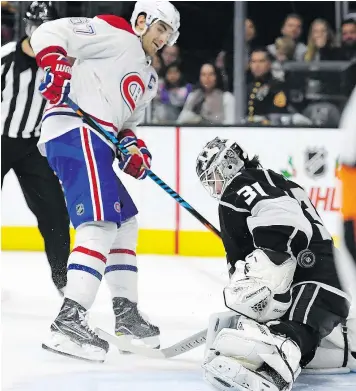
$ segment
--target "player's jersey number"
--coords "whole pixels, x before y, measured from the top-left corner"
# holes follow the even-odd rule
[[[89,35],[94,35],[96,34],[95,30],[93,26],[87,18],[79,17],[73,17],[71,18],[70,19],[70,23],[74,25],[73,30],[76,34]]]
[[[261,186],[258,182],[254,182],[251,186],[247,185],[243,187],[239,190],[237,192],[238,195],[242,195],[245,199],[245,201],[247,205],[251,205],[251,204],[258,194],[262,196],[268,196],[264,191]]]

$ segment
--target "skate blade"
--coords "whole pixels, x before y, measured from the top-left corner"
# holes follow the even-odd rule
[[[84,344],[81,346],[74,342],[68,337],[60,334],[60,335],[56,333],[56,335],[52,335],[51,339],[45,343],[42,344],[42,348],[49,351],[65,356],[86,361],[101,363],[105,361],[106,352],[102,349],[98,347],[86,345]]]
[[[103,363],[105,360],[106,359],[101,360],[97,360],[86,358],[63,352],[64,351],[57,350],[50,347],[43,343],[42,346],[42,348],[51,352],[54,353],[67,357],[84,361],[91,362]]]
[[[148,337],[140,339],[138,338],[134,338],[134,336],[131,340],[132,345],[144,346],[153,349],[159,349],[160,347],[160,343],[159,336],[151,336],[153,337]],[[118,351],[122,354],[132,354],[131,352],[122,350]],[[118,332],[114,334],[119,337],[125,335],[125,334]]]

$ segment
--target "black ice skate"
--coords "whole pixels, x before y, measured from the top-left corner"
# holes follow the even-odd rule
[[[65,298],[65,299],[59,314],[51,326],[51,337],[48,343],[41,344],[43,348],[59,354],[90,361],[103,362],[109,349],[109,343],[99,338],[89,327],[86,320],[86,309],[71,299]]]
[[[126,298],[117,297],[113,299],[113,308],[116,319],[115,324],[115,333],[117,336],[126,335],[131,335],[136,339],[140,339],[146,345],[152,348],[160,348],[159,336],[160,332],[158,327],[150,323],[145,319],[143,317],[137,307],[137,303],[132,302]]]

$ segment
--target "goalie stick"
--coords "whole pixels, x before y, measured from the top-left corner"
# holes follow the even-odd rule
[[[133,338],[127,338],[127,336],[123,336],[119,337],[112,335],[97,327],[95,331],[99,337],[105,340],[109,343],[114,345],[120,350],[130,352],[139,355],[151,358],[171,358],[176,356],[187,352],[201,345],[205,344],[206,340],[207,333],[207,329],[201,331],[173,345],[166,348],[160,349],[155,349],[143,346],[135,345],[130,342]]]
[[[114,345],[119,350],[128,352],[150,358],[159,359],[165,359],[174,357],[180,355],[189,351],[206,343],[207,329],[201,331],[175,344],[163,349],[154,349],[147,347],[132,344],[131,342],[132,338],[127,338],[127,336],[118,337],[110,334],[99,328],[96,328],[95,331],[99,337]],[[313,369],[303,368],[301,373],[308,375],[320,375],[343,374],[349,373],[350,369],[346,367],[341,368]]]

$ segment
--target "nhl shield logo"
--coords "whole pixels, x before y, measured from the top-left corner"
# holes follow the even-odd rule
[[[308,149],[305,153],[305,169],[308,176],[312,178],[320,177],[326,173],[327,165],[327,151],[323,148],[316,148],[314,149]]]
[[[76,207],[76,213],[79,217],[80,216],[84,214],[84,206],[81,202],[80,204],[77,204]]]

